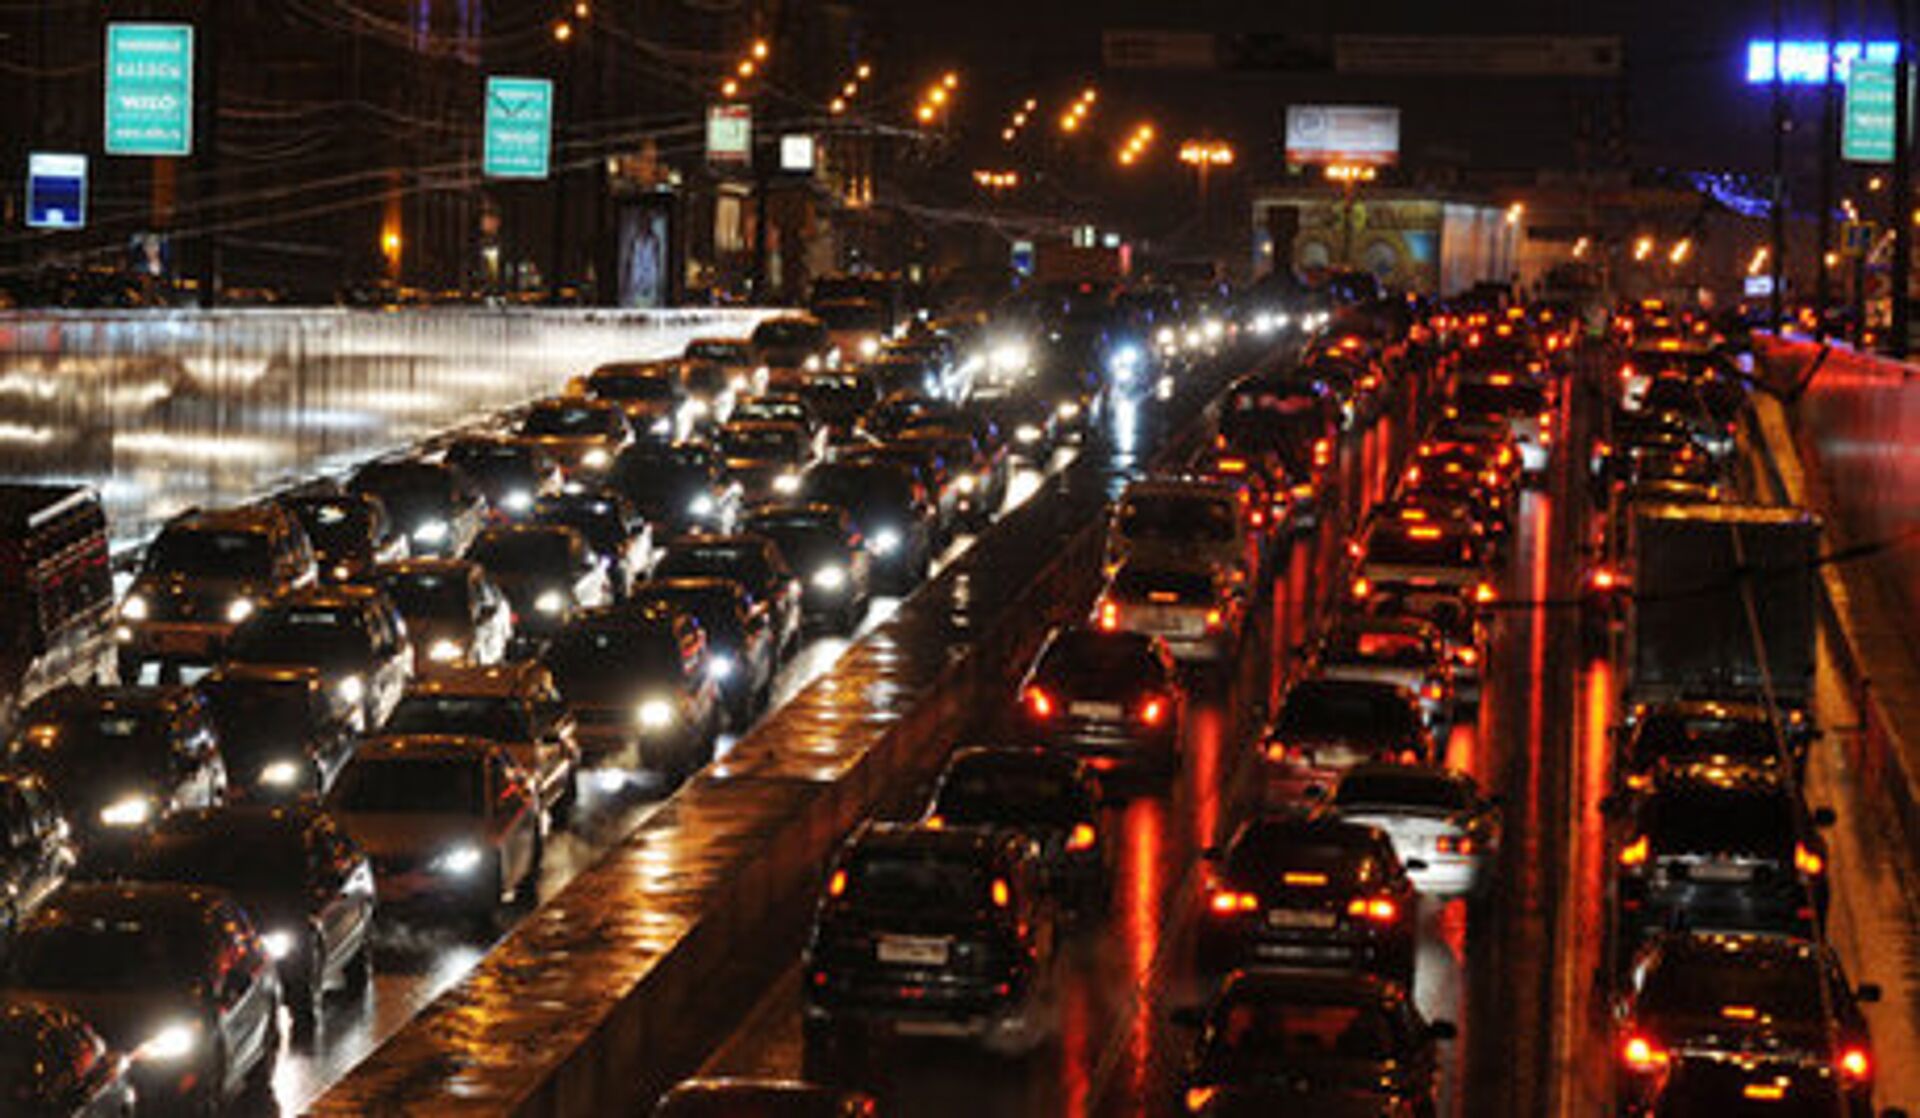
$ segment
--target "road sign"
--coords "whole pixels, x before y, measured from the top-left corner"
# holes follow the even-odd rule
[[[753,137],[753,120],[751,107],[744,104],[712,104],[709,109],[706,132],[708,161],[715,164],[745,164],[751,161]]]
[[[788,134],[781,137],[780,152],[780,170],[789,173],[812,174],[816,165],[816,145],[814,136],[810,134]]]
[[[27,191],[27,225],[32,228],[51,229],[79,229],[85,226],[88,160],[86,155],[30,152]]]
[[[494,76],[487,79],[483,163],[484,174],[491,178],[544,179],[549,176],[554,97],[553,83],[545,79]]]
[[[1867,163],[1891,163],[1894,156],[1895,81],[1893,64],[1861,58],[1851,65],[1846,79],[1841,154],[1847,161]]]
[[[185,24],[139,23],[112,23],[107,26],[104,147],[109,155],[183,157],[192,154],[193,118],[194,28]]]

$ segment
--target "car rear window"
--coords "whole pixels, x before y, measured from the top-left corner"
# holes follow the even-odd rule
[[[1729,1020],[1747,1019],[1746,1010],[1754,1010],[1753,1020],[1768,1019],[1784,1022],[1818,1020],[1824,1016],[1817,961],[1810,957],[1745,952],[1717,954],[1690,951],[1662,957],[1644,979],[1639,1001],[1640,1009],[1651,1015],[1722,1015],[1730,1006],[1736,1015]]]
[[[1417,634],[1387,631],[1344,630],[1335,633],[1329,640],[1327,648],[1328,658],[1335,661],[1364,661],[1372,663],[1408,666],[1418,666],[1430,663],[1435,657],[1427,639]]]
[[[1211,603],[1214,598],[1214,581],[1208,572],[1142,568],[1129,565],[1121,569],[1114,578],[1113,591],[1116,596],[1131,601],[1164,604],[1194,605]]]
[[[1119,513],[1119,530],[1128,539],[1197,543],[1224,542],[1234,539],[1235,516],[1231,505],[1223,500],[1192,496],[1139,494],[1127,498]]]
[[[1387,688],[1308,683],[1297,686],[1287,695],[1274,728],[1277,736],[1317,740],[1351,740],[1378,746],[1405,744],[1418,736],[1418,716],[1408,701]]]
[[[1476,561],[1475,550],[1470,537],[1429,526],[1376,530],[1368,539],[1365,551],[1366,562],[1401,565],[1457,567],[1473,565]]]
[[[989,897],[990,879],[988,868],[971,858],[945,852],[891,851],[856,852],[845,868],[848,875],[845,896],[853,905],[872,910],[933,914],[966,914],[981,908]]]
[[[476,737],[498,742],[531,741],[533,734],[525,702],[506,696],[469,696],[442,694],[414,694],[406,697],[395,709],[385,726],[387,732],[398,734],[445,734]]]
[[[1431,809],[1450,812],[1468,809],[1472,804],[1471,792],[1463,783],[1437,774],[1410,771],[1406,772],[1367,772],[1350,774],[1339,782],[1333,800],[1339,806],[1375,805]]]
[[[1090,680],[1138,681],[1157,677],[1159,666],[1146,640],[1131,635],[1119,637],[1087,632],[1072,632],[1061,635],[1043,654],[1038,673],[1044,678],[1069,681]]]
[[[477,815],[485,813],[484,774],[477,761],[465,758],[401,758],[355,761],[345,769],[335,790],[335,803],[342,811],[367,814],[444,814]]]
[[[1785,794],[1741,792],[1712,789],[1666,789],[1647,800],[1641,816],[1642,830],[1655,852],[1668,855],[1697,854],[1726,854],[1781,858],[1796,840],[1795,816]]]
[[[1402,1046],[1394,1021],[1382,1010],[1369,1006],[1248,999],[1230,1002],[1218,1010],[1212,1035],[1213,1055],[1234,1070],[1245,1072],[1299,1068],[1301,1061],[1320,1062],[1334,1060],[1376,1061],[1393,1057]]]
[[[1515,416],[1537,414],[1545,409],[1546,403],[1543,391],[1537,386],[1515,378],[1510,383],[1500,384],[1487,381],[1468,381],[1459,386],[1457,400],[1465,411]]]
[[[1643,719],[1633,739],[1634,763],[1643,766],[1659,759],[1682,760],[1716,755],[1755,760],[1773,760],[1777,755],[1775,740],[1768,726],[1760,722],[1681,717],[1677,715],[1650,715]]]
[[[996,765],[967,767],[950,774],[942,785],[934,810],[949,822],[960,825],[1029,822],[1047,824],[1065,824],[1084,818],[1087,806],[1078,787],[1067,775],[1033,766]]]

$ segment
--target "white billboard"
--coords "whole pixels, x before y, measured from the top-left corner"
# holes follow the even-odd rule
[[[1286,122],[1286,159],[1289,164],[1328,163],[1363,164],[1377,166],[1394,164],[1399,160],[1400,110],[1394,107],[1369,106],[1294,105],[1288,107]]]

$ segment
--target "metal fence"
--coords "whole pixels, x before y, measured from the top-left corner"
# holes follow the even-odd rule
[[[84,481],[103,491],[119,546],[144,538],[162,520],[187,507],[243,500],[545,393],[606,360],[672,357],[694,336],[746,334],[768,310],[624,312],[527,309],[435,308],[392,312],[329,310],[34,312],[0,314],[0,479]]]

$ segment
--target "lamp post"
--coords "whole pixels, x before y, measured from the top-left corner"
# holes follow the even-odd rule
[[[1213,168],[1231,166],[1235,160],[1235,150],[1226,142],[1207,139],[1192,139],[1183,143],[1179,152],[1180,162],[1196,168],[1197,182],[1200,237],[1203,244],[1210,242],[1209,199],[1209,180]]]

